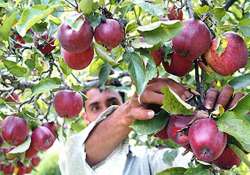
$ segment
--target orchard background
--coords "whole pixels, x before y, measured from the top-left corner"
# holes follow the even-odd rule
[[[89,0],[18,0],[14,1],[0,0],[0,120],[1,124],[0,145],[0,174],[60,174],[56,164],[58,154],[53,153],[56,149],[48,150],[53,154],[48,157],[46,152],[53,144],[62,143],[72,134],[79,132],[86,126],[82,118],[84,94],[84,90],[93,86],[105,87],[104,85],[124,92],[130,96],[135,92],[139,94],[143,91],[148,81],[155,77],[169,77],[194,90],[196,95],[191,101],[183,101],[179,98],[168,88],[163,89],[165,97],[163,106],[151,121],[136,121],[132,127],[135,131],[131,134],[132,144],[145,144],[150,147],[159,146],[176,148],[180,146],[170,139],[166,139],[166,135],[155,134],[167,126],[168,121],[171,115],[178,114],[187,115],[204,108],[202,104],[207,89],[212,86],[220,90],[224,86],[229,84],[238,92],[244,92],[245,95],[238,104],[226,111],[221,105],[211,111],[207,111],[212,121],[216,121],[219,130],[227,133],[227,147],[233,150],[234,156],[230,155],[226,160],[237,158],[241,160],[241,164],[229,170],[223,170],[212,161],[201,161],[195,156],[188,169],[180,168],[174,168],[164,171],[161,175],[176,174],[183,174],[187,175],[196,174],[224,174],[233,175],[240,174],[244,175],[249,174],[250,160],[248,154],[250,150],[250,98],[249,94],[250,80],[250,64],[248,59],[250,44],[250,2],[246,0],[199,0],[168,1],[164,0],[112,0],[108,1],[102,0],[97,1]],[[169,163],[178,154],[174,151],[167,152],[164,160]],[[74,101],[78,104],[77,110],[69,105]],[[40,159],[45,162],[39,165]],[[177,38],[182,35],[184,40]],[[227,34],[224,32],[236,32]],[[61,104],[69,107],[64,108]]]

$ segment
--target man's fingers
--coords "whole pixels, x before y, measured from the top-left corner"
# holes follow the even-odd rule
[[[153,110],[146,109],[142,107],[136,107],[138,108],[133,108],[131,111],[131,112],[133,115],[134,119],[139,120],[148,120],[153,118],[155,114]]]
[[[235,93],[235,94],[228,107],[228,109],[233,109],[235,106],[236,108],[236,106],[238,103],[242,98],[243,96],[244,98],[245,94],[241,92],[239,92]]]
[[[217,106],[222,105],[225,109],[228,104],[233,95],[234,90],[233,89],[230,85],[226,85],[222,90],[219,95],[216,103],[216,109],[217,107]]]
[[[143,104],[155,104],[162,105],[164,97],[164,95],[153,91],[147,90],[143,92],[139,98],[140,103]]]
[[[190,99],[194,96],[187,88],[180,84],[174,81],[175,80],[168,79],[167,82],[168,83],[168,87],[176,93],[182,100],[186,101]]]
[[[206,109],[210,110],[214,108],[215,104],[216,101],[218,96],[219,92],[217,89],[213,88],[209,88],[206,93],[205,99],[203,104]]]

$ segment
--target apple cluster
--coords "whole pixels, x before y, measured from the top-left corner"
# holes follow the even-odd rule
[[[26,120],[16,115],[7,116],[1,123],[0,131],[1,129],[0,138],[0,152],[9,163],[0,162],[0,173],[1,171],[5,174],[11,174],[15,171],[18,175],[23,175],[26,173],[30,173],[34,167],[38,166],[40,159],[38,155],[39,151],[44,151],[50,148],[53,144],[57,136],[56,132],[57,128],[54,122],[45,123],[40,126],[36,127],[33,131],[30,130],[28,124]],[[28,139],[29,136],[31,138],[31,142],[28,149],[25,153],[20,153],[16,154],[10,152],[21,145]]]
[[[204,60],[200,59],[199,61],[203,61],[217,73],[224,76],[227,76],[232,74],[247,64],[248,54],[247,47],[242,37],[237,34],[233,32],[227,32],[223,34],[223,36],[213,38],[208,28],[205,23],[200,20],[191,19],[187,19],[182,21],[183,27],[182,32],[172,39],[172,53],[165,53],[163,46],[159,48],[155,48],[150,51],[150,54],[158,67],[162,62],[163,68],[169,73],[178,76],[184,76],[193,69],[193,61],[199,59],[200,56],[203,56]],[[175,20],[177,19],[182,20],[182,17],[181,9],[176,10],[176,7],[172,6],[169,10],[168,16],[170,20]]]
[[[72,28],[70,24],[67,23],[67,19],[59,28],[58,33],[58,38],[60,42],[61,46],[61,53],[63,57],[66,64],[71,68],[77,70],[81,70],[87,67],[91,62],[94,56],[94,52],[92,40],[95,38],[96,43],[100,44],[104,46],[109,50],[116,47],[121,43],[124,38],[124,30],[122,26],[117,20],[113,19],[103,19],[99,25],[94,30],[87,18],[83,16],[81,16],[76,19],[75,23],[79,21],[83,23],[79,26],[79,30]]]

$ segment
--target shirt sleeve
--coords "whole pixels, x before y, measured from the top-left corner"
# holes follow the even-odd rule
[[[89,166],[89,165],[86,161],[85,142],[91,132],[96,126],[99,123],[110,115],[118,106],[111,106],[105,111],[94,121],[86,128],[81,132],[69,138],[65,145],[63,149],[59,160],[59,164],[60,170],[62,175],[96,175],[113,174],[120,175],[121,171],[124,167],[126,162],[126,158],[128,151],[128,144],[122,143],[103,161],[93,167]],[[116,166],[114,168],[114,162],[116,162]]]
[[[154,175],[165,170],[169,168],[177,167],[181,167],[188,168],[188,164],[191,160],[193,156],[192,152],[191,154],[190,152],[184,155],[183,154],[185,151],[185,149],[181,147],[182,148],[174,149],[169,148],[157,149],[150,149],[148,153],[148,156],[149,164]],[[164,160],[165,157],[165,162]]]

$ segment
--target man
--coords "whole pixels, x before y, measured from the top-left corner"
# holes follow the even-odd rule
[[[184,100],[188,100],[193,97],[193,94],[187,89],[171,79],[155,79],[149,82],[145,90],[139,98],[135,96],[122,105],[118,95],[108,90],[102,92],[98,89],[89,90],[87,94],[88,99],[86,102],[86,115],[89,120],[93,121],[85,130],[69,139],[63,152],[60,161],[60,168],[63,175],[132,175],[153,175],[165,169],[173,167],[187,167],[187,163],[191,160],[192,154],[190,153],[184,156],[180,154],[185,150],[180,149],[178,155],[174,161],[167,164],[163,162],[163,153],[167,150],[171,151],[171,149],[148,149],[144,147],[136,148],[131,147],[127,144],[126,140],[131,130],[130,125],[136,120],[146,120],[154,118],[154,111],[145,108],[143,104],[155,104],[162,105],[164,95],[161,93],[161,89],[167,86],[171,89]],[[223,103],[227,101],[227,104],[233,95],[231,94],[224,95],[222,91],[218,96],[223,96]],[[107,107],[113,103],[120,106],[115,106]],[[105,99],[110,99],[111,95],[114,100],[102,100]],[[216,97],[213,103],[216,104]],[[98,116],[96,120],[94,118]]]

